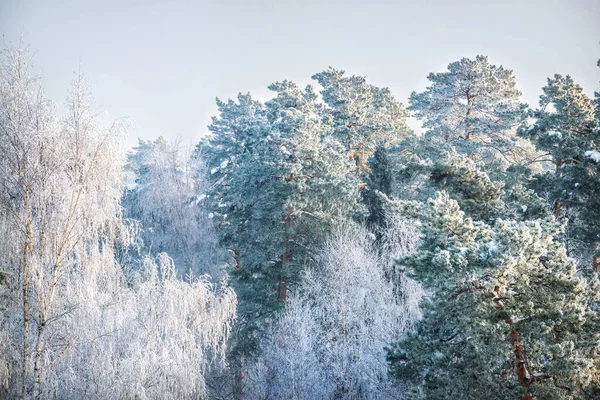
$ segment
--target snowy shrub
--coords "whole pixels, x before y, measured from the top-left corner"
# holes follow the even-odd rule
[[[420,315],[417,304],[421,295],[420,289],[412,280],[402,277],[394,281],[386,271],[390,265],[387,260],[393,256],[406,255],[414,246],[414,231],[398,219],[392,226],[400,229],[396,232],[398,240],[390,240],[385,252],[379,255],[370,236],[364,228],[350,225],[338,228],[316,256],[314,264],[308,267],[301,282],[290,297],[280,318],[263,344],[263,355],[251,375],[249,397],[266,398],[313,399],[342,398],[391,398],[399,396],[388,377],[385,348],[409,329]]]

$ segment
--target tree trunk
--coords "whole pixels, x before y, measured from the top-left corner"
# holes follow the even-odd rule
[[[22,257],[21,274],[22,303],[23,311],[23,330],[24,328],[23,342],[22,388],[21,388],[23,400],[27,398],[27,386],[29,355],[29,280],[30,264],[29,255],[32,245],[32,219],[29,198],[29,185],[26,181],[25,176],[27,163],[23,162],[23,167],[20,173],[21,176],[20,183],[23,188],[23,203],[25,211],[25,240]]]
[[[515,368],[517,372],[518,380],[519,384],[524,391],[521,395],[521,400],[531,400],[532,396],[530,392],[529,393],[529,388],[532,382],[531,377],[528,371],[527,371],[525,359],[521,344],[519,342],[519,336],[517,331],[513,328],[511,328],[510,333],[510,341],[513,348],[514,356]]]
[[[22,285],[23,327],[24,331],[23,340],[23,355],[22,378],[22,398],[27,399],[27,382],[29,358],[29,303],[28,298],[29,290],[29,271],[30,267],[29,262],[28,255],[31,245],[32,235],[31,218],[27,217],[25,242],[22,259],[21,273]],[[28,208],[28,200],[26,200],[26,208]]]
[[[561,174],[561,169],[564,162],[563,161],[561,158],[557,158],[556,162],[555,163],[555,176],[559,177]]]
[[[244,400],[244,384],[245,376],[242,367],[242,362],[239,360],[232,360],[233,381],[232,396],[234,400]]]
[[[290,236],[287,230],[289,225],[292,221],[292,210],[288,208],[286,212],[286,215],[283,220],[284,224],[285,237],[284,240],[284,251],[281,257],[281,273],[277,276],[278,283],[278,287],[277,294],[279,302],[285,302],[287,299],[287,287],[288,283],[287,278],[285,273],[287,265],[289,261],[290,253]]]
[[[35,353],[34,372],[34,397],[36,400],[41,399],[42,395],[41,386],[42,388],[41,369],[42,357],[44,342],[43,344],[46,321],[41,321],[41,322],[38,328],[38,333],[36,343]]]
[[[505,321],[510,327],[509,335],[510,343],[513,349],[514,359],[514,364],[517,374],[519,384],[523,390],[520,399],[523,400],[531,400],[532,396],[529,389],[532,384],[538,380],[550,378],[549,376],[545,376],[537,378],[531,375],[527,369],[527,365],[522,346],[519,341],[519,334],[512,326],[513,322],[510,317]],[[502,291],[499,286],[496,285],[492,293],[494,301],[498,310],[502,312],[504,311],[504,306],[501,300]]]
[[[561,210],[561,203],[557,201],[558,202],[555,202],[553,209],[553,214],[555,218],[559,218]]]
[[[467,99],[467,110],[465,118],[465,140],[468,140],[472,138],[471,125],[468,119],[472,112],[472,101],[469,90],[468,89],[466,93]]]
[[[278,280],[278,301],[281,302],[285,302],[287,299],[287,284],[288,284],[287,280],[285,276],[279,275]]]

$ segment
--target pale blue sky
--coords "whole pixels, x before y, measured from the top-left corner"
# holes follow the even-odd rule
[[[181,137],[194,142],[207,131],[206,126],[216,111],[214,97],[227,98],[248,90],[261,100],[268,96],[267,84],[288,78],[303,85],[309,83],[311,75],[331,65],[352,74],[366,76],[371,83],[388,87],[404,105],[411,91],[424,89],[428,72],[441,71],[452,61],[481,54],[489,55],[491,62],[514,70],[525,102],[535,104],[547,77],[556,73],[571,74],[591,96],[594,90],[600,90],[600,68],[595,67],[600,54],[600,0],[494,1],[355,1],[351,0],[259,1],[135,1],[131,0],[63,1],[0,0],[0,33],[13,43],[22,35],[35,52],[34,71],[43,73],[48,96],[61,104],[80,61],[100,108],[114,117],[130,117],[136,122],[127,144],[134,144],[137,136],[151,138],[163,135],[169,138]]]

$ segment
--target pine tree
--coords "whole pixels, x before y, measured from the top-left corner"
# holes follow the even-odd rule
[[[590,302],[598,299],[597,280],[589,281],[576,277],[576,263],[567,256],[564,246],[555,239],[561,228],[551,220],[517,221],[498,219],[492,224],[468,218],[455,201],[442,192],[426,204],[403,203],[402,209],[422,222],[423,242],[415,254],[400,262],[432,295],[422,303],[424,315],[415,332],[394,345],[389,354],[392,370],[406,386],[410,398],[445,399],[528,399],[584,399],[598,383],[599,373],[597,361],[598,343],[598,315],[590,306]]]
[[[549,155],[555,168],[555,175],[560,176],[563,165],[576,163],[580,162],[582,150],[587,148],[593,137],[596,122],[594,118],[594,110],[590,100],[585,94],[582,87],[574,82],[572,78],[568,75],[564,77],[557,74],[553,78],[549,78],[546,86],[542,88],[543,93],[540,97],[539,108],[531,113],[531,117],[535,119],[535,123],[527,128],[520,131],[521,135],[533,140],[537,148]]]
[[[453,146],[446,144],[432,143],[424,137],[415,141],[411,141],[393,149],[396,173],[394,196],[404,200],[416,200],[422,202],[435,195],[437,190],[446,190],[460,205],[468,215],[479,219],[490,220],[507,211],[502,201],[504,181],[490,178],[489,174],[485,171],[481,162],[476,162],[468,156],[457,153]]]
[[[388,88],[381,88],[367,83],[365,77],[355,76],[346,77],[344,71],[330,68],[312,76],[323,88],[321,94],[327,107],[327,111],[333,119],[333,133],[336,139],[345,146],[348,156],[354,160],[360,171],[366,171],[366,162],[379,143],[389,146],[398,142],[403,138],[412,135],[412,131],[407,124],[408,113],[402,104],[396,100]]]
[[[448,71],[440,73],[430,73],[428,77],[431,84],[423,93],[411,93],[408,107],[428,131],[427,135],[431,140],[452,143],[459,152],[484,158],[490,170],[496,165],[505,168],[509,164],[527,155],[526,147],[519,143],[515,135],[516,128],[522,121],[526,105],[519,103],[521,92],[516,89],[516,82],[512,71],[490,64],[486,56],[477,56],[475,60],[464,58],[448,65]]]
[[[342,147],[332,136],[332,125],[314,91],[309,85],[304,91],[292,82],[284,81],[269,86],[276,96],[263,105],[241,95],[239,103],[220,103],[221,114],[210,127],[214,135],[202,151],[207,162],[212,189],[209,193],[210,206],[223,244],[230,250],[234,260],[233,277],[240,301],[240,311],[243,335],[236,350],[238,355],[256,354],[261,334],[287,297],[288,286],[295,283],[308,255],[307,251],[325,235],[334,221],[346,218],[360,209],[357,177],[351,173],[352,161],[346,158]]]
[[[536,122],[528,127],[520,130],[521,135],[531,139],[539,150],[544,152],[553,166],[553,170],[537,175],[530,185],[552,205],[554,215],[558,218],[567,218],[569,223],[565,238],[570,253],[582,257],[593,257],[592,265],[597,271],[600,266],[600,238],[600,209],[598,199],[600,181],[597,164],[600,160],[600,137],[592,103],[584,93],[582,87],[575,83],[570,76],[555,75],[543,89],[543,93],[540,97],[540,108],[530,113]]]
[[[600,92],[596,92],[594,93],[595,97],[593,103],[595,107],[595,111],[596,117],[599,121],[600,119]],[[600,60],[598,60],[597,65],[599,68],[600,66]]]

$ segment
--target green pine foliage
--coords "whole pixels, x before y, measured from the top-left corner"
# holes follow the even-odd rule
[[[346,77],[343,71],[330,68],[312,76],[323,88],[321,94],[324,102],[327,106],[327,111],[333,120],[333,135],[345,148],[349,157],[354,160],[360,172],[366,171],[366,162],[378,144],[392,145],[404,138],[412,135],[412,131],[407,124],[408,112],[400,102],[396,100],[388,88],[381,88],[367,83],[365,77],[355,76]]]
[[[261,332],[273,318],[273,314],[286,299],[289,285],[294,283],[308,256],[307,250],[323,239],[332,224],[360,211],[358,178],[352,172],[353,162],[345,156],[343,146],[332,137],[332,121],[311,86],[303,90],[292,82],[282,81],[268,87],[275,93],[275,97],[263,104],[244,96],[239,96],[239,102],[219,103],[221,114],[210,127],[214,135],[201,150],[208,164],[212,186],[209,196],[214,218],[223,243],[231,252],[234,262],[232,272],[240,303],[239,312],[246,329],[241,352],[251,354],[256,351]]]
[[[364,203],[368,210],[368,215],[365,221],[367,227],[374,231],[379,240],[381,237],[381,232],[387,228],[387,219],[384,204],[379,194],[391,195],[393,182],[392,166],[389,158],[387,149],[383,144],[379,144],[368,161],[369,172],[366,181],[366,185],[361,192]]]
[[[527,144],[520,142],[516,136],[516,129],[523,120],[527,106],[519,101],[521,93],[516,87],[516,81],[512,71],[490,64],[486,56],[477,56],[474,60],[465,58],[448,65],[448,70],[440,73],[430,73],[427,78],[432,84],[423,92],[410,94],[409,109],[422,122],[429,140],[452,144],[460,153],[484,160],[488,169],[504,169],[512,163],[532,157],[531,150]]]
[[[520,130],[521,135],[532,140],[540,151],[544,152],[552,167],[549,171],[536,175],[529,185],[551,205],[555,216],[568,220],[568,226],[565,236],[565,241],[570,254],[582,260],[587,269],[594,268],[598,273],[600,250],[600,178],[598,167],[600,160],[600,133],[592,102],[584,93],[582,87],[575,83],[570,76],[556,75],[549,79],[540,98],[540,108],[530,113],[535,122],[528,127]]]
[[[522,118],[523,106],[516,107],[505,127],[484,122],[499,107],[496,120],[501,121],[507,106],[495,95],[481,105],[477,97],[462,102],[461,95],[472,94],[469,85],[486,87],[484,70],[503,76],[502,71],[486,65],[487,59],[479,57],[476,62],[468,60],[452,64],[447,74],[430,74],[433,85],[424,93],[411,96],[411,108],[429,129],[422,138],[408,139],[391,148],[394,189],[390,200],[385,206],[421,225],[421,245],[414,254],[398,261],[398,269],[420,282],[429,294],[422,302],[423,318],[415,330],[393,345],[389,353],[391,371],[398,379],[399,386],[408,398],[439,399],[590,399],[599,394],[599,333],[597,306],[600,294],[597,276],[579,270],[577,261],[569,256],[597,251],[600,234],[598,165],[600,161],[597,124],[590,101],[569,77],[555,76],[544,89],[539,109],[530,113],[536,124],[518,131],[523,138],[519,144],[513,135]],[[490,145],[508,156],[502,164],[494,165],[500,155],[489,153]],[[528,157],[515,157],[517,148],[527,151]],[[478,108],[484,115],[481,120],[473,116]],[[544,172],[545,165],[555,165],[552,171]],[[596,271],[600,265],[595,257],[592,265]],[[531,152],[530,139],[539,152]],[[464,137],[457,136],[461,126]]]
[[[567,399],[586,398],[598,382],[598,316],[589,303],[598,299],[597,280],[589,281],[576,276],[576,262],[568,257],[563,244],[555,239],[561,228],[551,220],[512,221],[499,218],[492,224],[469,218],[446,193],[441,192],[427,203],[405,203],[400,206],[422,223],[423,241],[416,253],[400,261],[401,265],[432,294],[422,304],[424,315],[416,330],[394,345],[389,354],[392,371],[411,398],[438,399],[508,399],[512,398]]]

